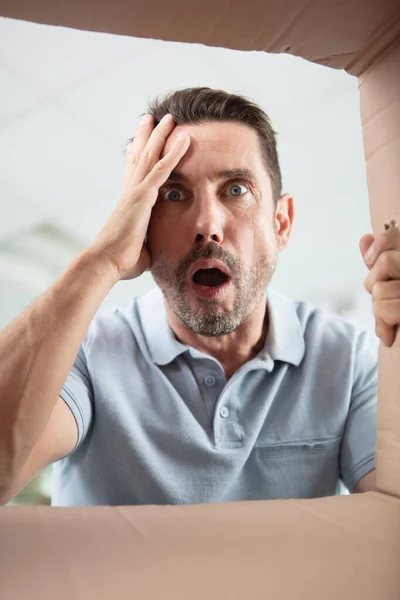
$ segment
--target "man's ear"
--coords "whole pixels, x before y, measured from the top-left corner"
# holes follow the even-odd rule
[[[278,250],[281,251],[285,249],[289,241],[294,219],[294,197],[288,193],[281,196],[278,200],[275,212],[275,224],[278,241]]]

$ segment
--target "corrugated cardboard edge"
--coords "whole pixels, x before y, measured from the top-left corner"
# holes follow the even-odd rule
[[[384,225],[394,218],[400,225],[400,38],[396,43],[391,45],[359,79],[361,110],[371,217],[374,235],[377,236],[384,231]],[[377,485],[381,491],[400,497],[400,336],[398,335],[391,350],[381,345],[379,354],[378,403],[378,421],[376,455]]]

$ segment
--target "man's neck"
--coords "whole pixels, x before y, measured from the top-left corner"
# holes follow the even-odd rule
[[[266,293],[246,321],[230,334],[219,336],[204,336],[194,333],[184,325],[180,319],[170,310],[169,306],[165,303],[169,324],[178,340],[182,343],[211,356],[220,362],[228,379],[244,364],[253,358],[263,349],[268,332],[269,324],[269,317],[267,307]]]

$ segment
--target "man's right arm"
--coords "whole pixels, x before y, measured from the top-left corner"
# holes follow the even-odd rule
[[[168,138],[175,126],[173,118],[167,115],[155,128],[152,117],[143,120],[126,156],[122,195],[118,204],[90,247],[71,263],[70,267],[46,292],[0,333],[0,504],[6,503],[41,469],[72,451],[76,443],[76,425],[72,414],[59,396],[92,320],[101,303],[118,280],[137,278],[149,267],[151,260],[145,241],[150,218],[159,190],[189,148],[190,140],[188,134],[178,137],[164,156],[160,158]]]
[[[20,490],[36,473],[47,465],[72,451],[76,442],[74,417],[59,395],[71,369],[83,339],[99,306],[118,279],[109,262],[97,255],[86,252],[78,257],[61,277],[34,303],[0,333],[0,502],[4,504]]]

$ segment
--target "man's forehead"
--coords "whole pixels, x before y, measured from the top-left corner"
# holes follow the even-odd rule
[[[228,153],[232,155],[255,155],[255,148],[259,148],[258,138],[256,132],[243,124],[235,123],[218,122],[216,123],[206,123],[198,125],[186,125],[176,126],[169,137],[163,150],[163,155],[169,150],[177,136],[181,132],[186,132],[190,137],[191,141],[187,156],[205,152],[217,154],[218,153]]]
[[[176,126],[167,141],[162,156],[168,151],[179,133],[184,132],[190,136],[191,143],[186,153],[175,168],[168,179],[177,182],[199,181],[203,177],[213,181],[218,181],[224,179],[240,178],[249,181],[258,187],[267,176],[257,133],[252,129],[240,123],[219,122],[197,125],[184,125]]]

